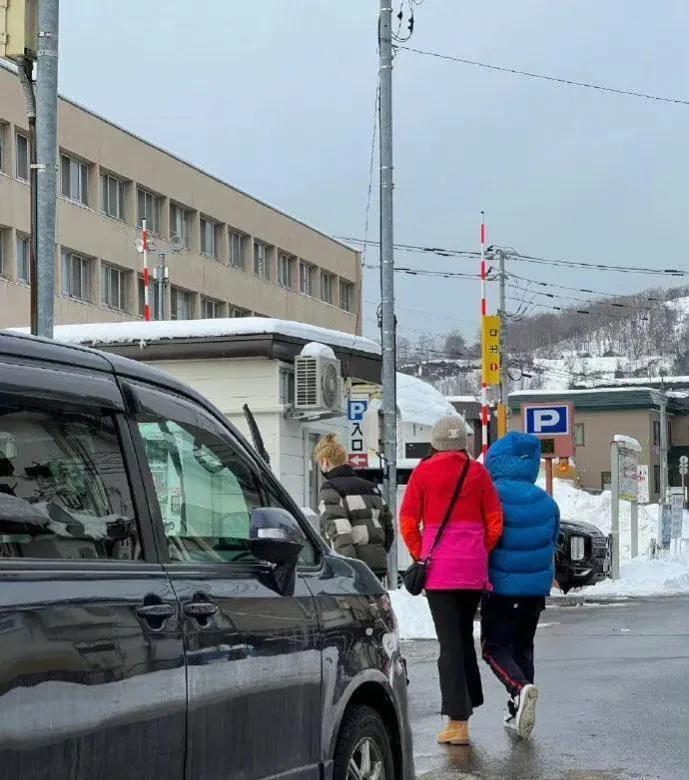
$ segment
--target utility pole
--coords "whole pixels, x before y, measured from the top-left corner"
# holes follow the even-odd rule
[[[156,271],[156,289],[157,295],[155,317],[156,320],[166,320],[165,307],[165,300],[166,296],[165,292],[167,284],[167,278],[166,255],[164,252],[159,252],[159,262]]]
[[[661,505],[665,504],[667,500],[668,490],[668,434],[667,411],[667,395],[665,391],[664,377],[661,374],[661,387],[659,400],[660,414],[660,478],[661,496],[660,501]]]
[[[38,14],[37,71],[36,94],[36,161],[37,188],[36,219],[37,274],[35,281],[37,288],[36,322],[38,335],[52,339],[54,319],[55,260],[57,161],[57,99],[59,0],[40,0]]]
[[[379,39],[379,83],[380,91],[379,114],[380,138],[380,251],[381,273],[382,363],[383,404],[384,424],[384,486],[385,498],[396,525],[397,473],[397,453],[396,356],[394,293],[393,210],[393,147],[392,124],[392,71],[393,61],[392,38],[392,13],[391,0],[381,0],[378,31]],[[397,587],[397,547],[393,545],[390,555],[390,587]]]
[[[505,436],[507,432],[507,413],[508,377],[507,330],[506,301],[506,286],[505,253],[503,249],[498,249],[497,254],[499,262],[499,299],[500,335],[500,394],[497,414],[498,432],[498,438]]]

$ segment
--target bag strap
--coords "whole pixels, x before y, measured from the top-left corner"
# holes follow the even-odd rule
[[[466,479],[471,462],[467,453],[465,463],[455,487],[454,492],[451,499],[442,522],[436,534],[433,542],[424,562],[428,563],[448,523],[453,510],[460,495],[463,486]]]

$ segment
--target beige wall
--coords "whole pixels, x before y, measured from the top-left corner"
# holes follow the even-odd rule
[[[90,303],[59,297],[56,306],[56,323],[114,320],[139,316],[137,273],[141,271],[141,257],[136,251],[137,185],[159,196],[160,230],[159,248],[151,252],[149,263],[157,264],[157,252],[168,249],[170,202],[181,205],[190,212],[190,249],[167,257],[172,284],[193,292],[195,317],[200,315],[202,295],[221,302],[224,315],[233,306],[261,315],[285,318],[349,332],[361,332],[361,269],[359,253],[124,131],[65,100],[60,100],[58,138],[61,152],[82,160],[88,167],[88,206],[58,198],[58,228],[56,258],[56,290],[60,291],[60,248],[64,247],[91,260],[92,277]],[[26,130],[25,106],[16,75],[0,67],[0,130],[3,152],[0,179],[0,227],[3,244],[3,265],[0,283],[0,326],[27,325],[29,316],[29,287],[16,279],[16,237],[29,232],[29,186],[16,178],[15,132]],[[100,306],[100,263],[111,264],[125,271],[126,297],[124,311],[112,311]],[[280,251],[294,256],[293,286],[298,288],[300,259],[316,267],[314,290],[310,296],[282,288],[277,284],[277,264]],[[112,173],[125,182],[125,217],[122,222],[101,214],[101,172]],[[217,259],[201,255],[199,220],[203,215],[218,223],[219,250]],[[269,245],[270,279],[253,275],[253,241]],[[243,234],[245,271],[229,266],[229,230]],[[320,281],[321,269],[335,276],[333,305],[321,301]],[[355,284],[352,312],[339,308],[339,284]]]

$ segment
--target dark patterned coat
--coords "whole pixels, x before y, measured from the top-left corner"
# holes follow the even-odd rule
[[[344,465],[334,469],[327,474],[319,495],[320,525],[321,533],[335,551],[344,556],[361,559],[380,577],[388,570],[387,555],[394,541],[394,530],[391,513],[376,485],[358,476],[350,466]]]

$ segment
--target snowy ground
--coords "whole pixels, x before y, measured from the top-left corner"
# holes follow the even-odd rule
[[[597,585],[570,592],[570,596],[574,595],[588,599],[668,595],[689,593],[689,545],[685,545],[679,553],[667,553],[653,560],[648,555],[651,540],[657,537],[657,525],[658,505],[639,506],[639,557],[631,560],[631,513],[629,504],[623,502],[620,507],[620,579],[615,581],[607,580]],[[554,496],[560,507],[562,519],[592,523],[606,534],[610,532],[611,520],[611,496],[609,492],[598,495],[591,495],[564,481],[555,480]],[[435,638],[434,628],[426,600],[423,596],[411,597],[404,589],[390,594],[400,626],[401,639],[420,639]],[[689,516],[685,512],[684,536],[689,538]],[[550,596],[556,599],[564,594],[554,589]]]

